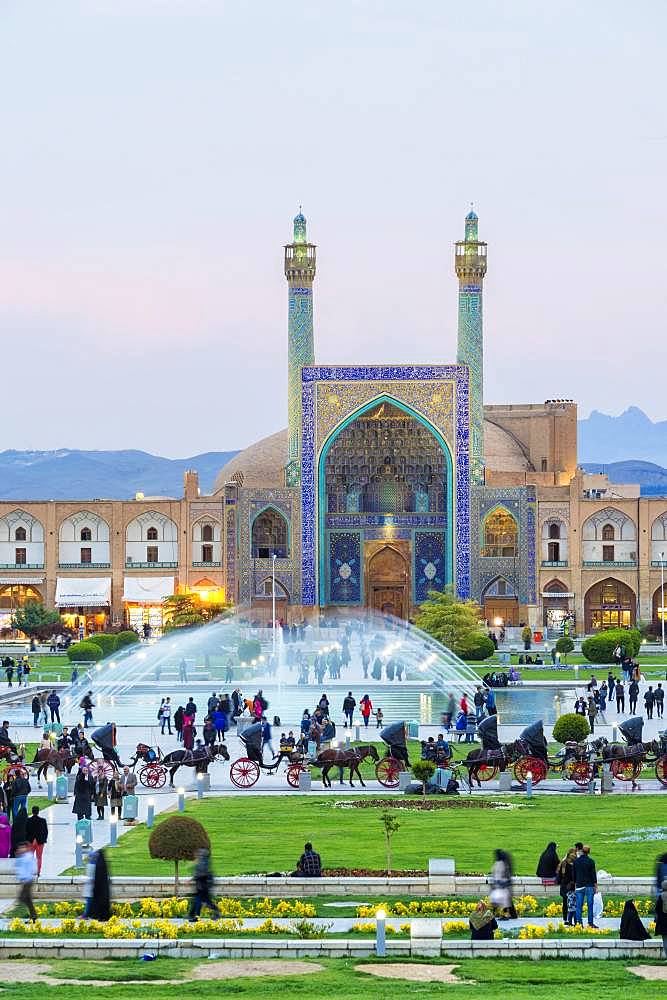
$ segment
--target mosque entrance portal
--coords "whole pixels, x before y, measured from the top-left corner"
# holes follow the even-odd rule
[[[367,570],[367,585],[365,590],[368,606],[378,612],[400,618],[406,618],[409,612],[409,553],[404,553],[398,549],[399,543],[395,543],[396,547],[381,542],[366,546]]]

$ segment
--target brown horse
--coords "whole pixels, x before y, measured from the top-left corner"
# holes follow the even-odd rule
[[[349,779],[350,787],[355,787],[352,780],[355,773],[363,787],[366,787],[358,767],[369,755],[373,761],[378,762],[379,756],[375,747],[371,744],[361,746],[345,748],[330,748],[319,753],[313,765],[322,769],[322,779],[324,787],[331,787],[331,782],[329,778],[329,771],[335,767],[340,768],[341,776],[340,784],[344,783],[342,773],[344,768],[350,768]]]
[[[479,771],[488,768],[498,768],[499,771],[504,772],[508,766],[516,762],[526,751],[524,745],[520,740],[509,744],[502,744],[500,749],[490,749],[478,748],[470,751],[461,764],[468,770],[468,778],[470,786],[475,779],[481,789],[481,781],[479,777]]]
[[[73,754],[70,750],[50,750],[45,748],[38,750],[33,761],[31,762],[31,766],[38,765],[36,773],[38,782],[38,787],[41,787],[41,782],[42,778],[48,778],[48,768],[51,767],[58,772],[69,774],[79,758]]]
[[[169,770],[170,780],[170,786],[173,787],[175,773],[181,766],[196,768],[198,773],[207,773],[208,767],[220,757],[228,762],[230,758],[227,748],[224,744],[215,744],[217,745],[196,747],[192,750],[182,749],[172,751],[162,758],[161,764]]]

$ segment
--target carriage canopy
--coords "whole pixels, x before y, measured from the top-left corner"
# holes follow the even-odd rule
[[[113,750],[115,745],[115,726],[112,722],[97,729],[92,733],[91,737],[94,743],[103,750]]]
[[[477,730],[482,742],[482,748],[485,750],[501,750],[501,745],[498,738],[497,727],[497,716],[492,714],[478,723]]]
[[[544,753],[547,747],[543,729],[543,721],[539,720],[526,727],[521,733],[519,739],[528,744],[532,752],[537,751]]]
[[[401,721],[390,725],[381,730],[380,734],[383,741],[390,746],[397,746],[406,747],[406,729],[405,722]]]
[[[262,739],[262,722],[257,722],[245,729],[240,738],[248,749],[252,748],[255,750],[261,751]]]
[[[643,721],[643,717],[634,717],[621,723],[618,728],[626,741],[630,746],[638,744],[642,742]]]

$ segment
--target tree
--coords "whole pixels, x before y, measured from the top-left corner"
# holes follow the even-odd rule
[[[619,646],[623,649],[624,654],[632,657],[637,655],[641,646],[641,636],[637,629],[611,629],[602,631],[584,640],[582,644],[582,652],[588,661],[594,664],[608,664],[614,662],[614,650]]]
[[[115,650],[119,650],[133,644],[139,642],[139,638],[134,630],[126,630],[118,633],[115,635],[116,642]]]
[[[67,650],[67,656],[70,662],[96,662],[102,659],[105,655],[103,649],[99,645],[92,641],[83,641],[70,645]]]
[[[105,633],[96,633],[90,638],[94,643],[102,648],[105,657],[110,655],[117,649],[117,636]]]
[[[257,659],[261,654],[261,644],[259,640],[255,639],[247,639],[239,642],[237,649],[237,656],[242,664],[248,664]]]
[[[185,860],[193,861],[200,849],[210,850],[210,841],[205,829],[199,822],[189,817],[180,815],[174,815],[165,819],[156,826],[151,834],[148,845],[151,857],[174,862],[175,870],[175,896],[179,895],[179,862]]]
[[[572,639],[567,636],[562,636],[557,640],[555,648],[558,653],[560,653],[564,663],[567,663],[567,656],[575,649],[575,645]]]
[[[577,742],[583,741],[590,732],[590,728],[586,718],[576,713],[566,713],[557,720],[553,728],[553,738],[555,741],[563,744],[570,741]]]
[[[218,617],[228,609],[227,604],[203,602],[197,593],[193,593],[171,595],[163,599],[164,630],[169,631],[181,627],[188,627],[203,625]]]
[[[22,632],[26,635],[42,639],[48,639],[54,632],[62,631],[62,623],[58,612],[47,610],[42,603],[34,599],[28,599],[22,608],[16,609],[12,622],[12,627]]]
[[[422,783],[422,792],[424,803],[425,801],[428,781],[432,778],[437,767],[433,761],[425,759],[421,759],[415,761],[412,765],[412,771],[416,779]]]
[[[533,635],[530,626],[526,625],[522,630],[521,636],[524,644],[524,649],[529,650],[531,647],[532,639]]]
[[[457,655],[464,656],[466,650],[479,648],[480,639],[485,636],[480,624],[481,613],[479,606],[474,601],[458,601],[449,589],[442,592],[434,591],[429,592],[428,599],[421,605],[416,621],[416,625],[450,649]]]
[[[391,851],[391,843],[393,835],[397,832],[400,827],[399,823],[395,816],[389,811],[384,811],[380,816],[380,820],[383,826],[386,844],[387,870],[387,875],[390,876],[392,860]]]

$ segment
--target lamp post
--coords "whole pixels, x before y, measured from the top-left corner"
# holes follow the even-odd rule
[[[532,798],[533,780],[532,772],[528,771],[526,775],[526,798]]]
[[[665,611],[664,588],[664,559],[665,555],[662,551],[660,555],[661,567],[661,638],[663,651],[665,647]]]
[[[276,553],[274,551],[272,557],[272,650],[275,664],[276,644],[276,604],[275,581],[275,575]]]

